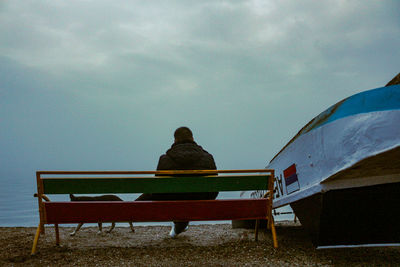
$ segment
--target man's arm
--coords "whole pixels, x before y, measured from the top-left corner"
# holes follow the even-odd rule
[[[210,153],[211,160],[210,169],[215,170],[217,170],[217,168],[213,157]]]

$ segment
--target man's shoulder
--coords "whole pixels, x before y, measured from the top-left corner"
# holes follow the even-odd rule
[[[167,161],[171,160],[170,156],[169,156],[166,154],[162,154],[161,156],[160,154],[159,161],[159,162],[163,161]]]

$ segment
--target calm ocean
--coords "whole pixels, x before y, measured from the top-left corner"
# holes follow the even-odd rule
[[[36,193],[36,183],[35,176],[33,173],[31,177],[17,178],[9,177],[1,179],[3,186],[0,187],[0,227],[31,227],[36,226],[39,222],[37,198],[33,197],[33,194]],[[239,192],[233,192],[231,193],[220,193],[218,198],[222,199],[227,198],[239,198]],[[120,194],[119,196],[124,200],[128,201],[136,199],[139,194]],[[48,197],[52,200],[62,200],[69,201],[69,195],[51,195]],[[291,214],[289,215],[275,215],[275,221],[286,220],[293,220],[294,216]],[[164,223],[140,223],[140,225],[170,225],[169,221]],[[219,222],[212,221],[214,222],[194,222],[191,224],[214,224]],[[282,211],[291,211],[289,207],[282,209]],[[227,220],[220,223],[230,223]],[[121,224],[121,226],[125,226],[125,224]]]

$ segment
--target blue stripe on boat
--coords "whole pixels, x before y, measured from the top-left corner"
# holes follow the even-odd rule
[[[342,118],[358,114],[378,111],[393,110],[400,109],[400,85],[395,85],[391,86],[378,88],[356,94],[330,107],[319,115],[303,129],[301,135],[319,127],[326,124]]]

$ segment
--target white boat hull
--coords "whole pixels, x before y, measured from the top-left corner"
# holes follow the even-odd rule
[[[372,175],[357,177],[347,181],[336,182],[334,178],[336,174],[345,170],[365,159],[395,148],[400,145],[400,110],[392,110],[388,111],[381,111],[355,115],[330,123],[299,137],[285,150],[280,153],[267,167],[276,170],[277,177],[274,207],[279,207],[320,192],[324,192],[334,189],[350,188],[385,183],[400,182],[400,175]],[[289,185],[285,184],[284,170],[294,164],[296,166],[298,181]]]

